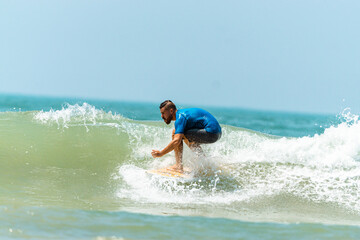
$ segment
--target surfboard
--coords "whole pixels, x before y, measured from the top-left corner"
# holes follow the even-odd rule
[[[190,179],[192,178],[191,173],[190,171],[179,172],[168,168],[161,168],[163,169],[159,169],[147,170],[146,172],[151,175],[155,175],[169,178],[178,179]]]

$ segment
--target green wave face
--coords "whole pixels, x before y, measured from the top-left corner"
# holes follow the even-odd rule
[[[114,175],[121,164],[134,162],[143,167],[150,158],[134,159],[133,153],[139,141],[148,141],[149,136],[141,137],[141,132],[151,131],[155,134],[165,130],[161,123],[139,123],[95,109],[89,105],[68,107],[66,110],[45,112],[9,112],[0,114],[1,147],[0,152],[0,178],[2,197],[2,204],[12,203],[38,205],[62,205],[70,207],[94,208],[105,209],[119,203],[118,198],[113,194],[119,181],[114,181]]]

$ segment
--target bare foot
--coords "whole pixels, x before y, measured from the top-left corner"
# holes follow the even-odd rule
[[[182,173],[183,171],[183,167],[180,165],[179,167],[176,163],[175,165],[168,167],[167,169],[178,172]]]

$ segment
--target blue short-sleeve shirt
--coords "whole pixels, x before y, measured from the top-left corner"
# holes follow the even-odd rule
[[[221,128],[217,120],[208,112],[202,109],[198,108],[187,108],[189,109],[185,109],[177,110],[176,114],[175,129],[175,134],[184,134],[187,130],[194,129],[204,129],[207,131],[205,132],[213,133],[217,133],[221,132]]]

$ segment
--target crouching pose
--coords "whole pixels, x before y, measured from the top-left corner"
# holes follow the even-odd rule
[[[173,102],[169,100],[167,100],[160,104],[160,110],[161,116],[165,123],[168,124],[175,120],[175,128],[172,133],[172,141],[162,150],[152,150],[152,155],[154,158],[163,156],[173,150],[175,151],[176,165],[169,167],[179,172],[183,172],[183,165],[182,161],[183,149],[183,140],[188,145],[190,149],[199,153],[203,153],[200,144],[209,143],[213,143],[221,138],[221,128],[217,120],[208,112],[199,108],[190,108],[178,110]]]

